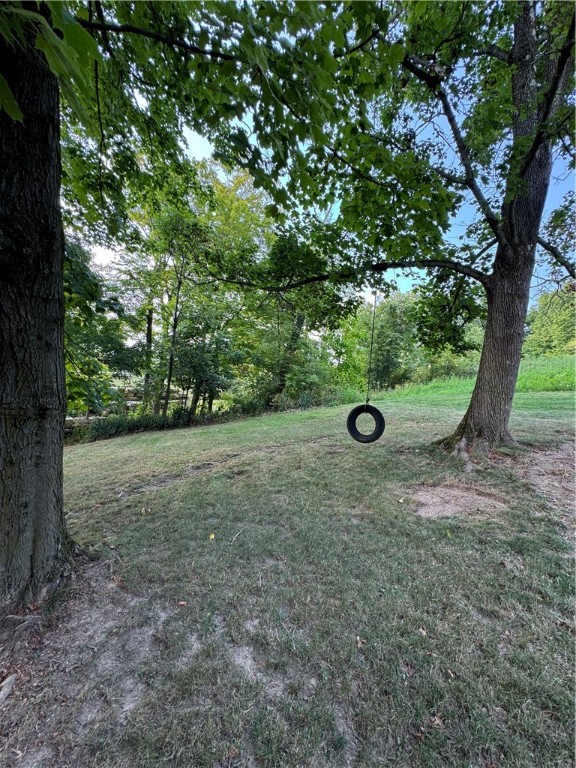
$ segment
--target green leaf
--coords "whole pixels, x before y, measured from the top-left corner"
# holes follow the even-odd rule
[[[389,52],[390,62],[390,67],[395,68],[403,61],[405,53],[404,46],[400,43],[394,43],[391,47]]]
[[[67,11],[63,16],[63,25],[62,29],[65,41],[73,50],[84,68],[88,68],[93,60],[101,61],[102,57],[99,51],[97,42]]]
[[[207,48],[209,36],[208,30],[202,28],[199,35],[198,42],[198,47],[203,50]]]
[[[0,109],[4,109],[11,118],[19,122],[23,122],[23,115],[4,77],[0,73]]]
[[[278,216],[279,212],[279,208],[276,204],[271,204],[266,206],[265,210],[265,214],[270,217],[272,218],[276,218]]]

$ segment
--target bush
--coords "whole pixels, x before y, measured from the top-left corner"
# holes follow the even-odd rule
[[[362,392],[356,388],[351,386],[340,386],[332,388],[327,391],[323,399],[322,404],[328,406],[355,403],[364,402],[366,395],[366,391]]]
[[[210,413],[191,416],[189,410],[179,406],[166,416],[149,414],[133,415],[113,415],[74,422],[66,425],[65,432],[65,443],[70,444],[95,441],[133,433],[156,430],[176,429],[206,423],[224,422],[231,418],[231,412]]]
[[[479,353],[472,351],[461,356],[449,351],[444,351],[425,362],[417,367],[409,378],[406,379],[403,383],[425,384],[439,379],[456,378],[466,378],[476,375],[479,363]]]
[[[191,414],[189,409],[182,406],[177,406],[171,411],[170,416],[171,426],[176,427],[185,427],[189,425],[194,422],[194,418]]]
[[[122,415],[112,415],[107,417],[91,421],[88,437],[90,441],[108,438],[129,433],[148,430],[165,428],[167,417],[159,416],[145,415],[137,417],[133,417]]]

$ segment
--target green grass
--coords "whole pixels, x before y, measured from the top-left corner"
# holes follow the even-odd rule
[[[576,389],[575,364],[574,357],[570,356],[556,357],[523,358],[521,364],[516,389],[517,394],[530,392],[532,393],[569,392],[573,394]],[[447,397],[457,397],[459,404],[465,402],[471,395],[475,381],[474,377],[463,377],[454,376],[438,379],[426,384],[409,384],[392,392],[394,399],[402,400],[417,401],[425,400],[433,404],[437,400],[444,402]]]
[[[567,391],[573,392],[576,388],[575,379],[575,360],[573,356],[565,356],[561,357],[550,357],[526,358],[522,361],[516,391],[520,392]]]
[[[573,648],[570,613],[573,585],[562,518],[502,460],[464,476],[460,464],[430,444],[454,428],[466,405],[465,393],[428,391],[427,397],[409,399],[398,391],[375,403],[384,409],[388,425],[382,441],[368,446],[354,443],[344,430],[348,406],[272,415],[214,426],[130,436],[65,449],[65,485],[69,527],[76,540],[106,558],[116,581],[85,597],[79,587],[76,599],[85,612],[84,628],[65,658],[77,658],[78,694],[50,735],[39,725],[45,744],[58,744],[59,764],[122,768],[168,765],[202,768],[397,766],[401,768],[568,766],[572,764]],[[519,394],[511,425],[520,440],[550,447],[573,438],[573,398],[566,393]],[[504,504],[497,513],[426,520],[415,514],[414,489],[427,485],[464,488]],[[138,691],[137,701],[120,723],[117,715],[128,690]],[[99,712],[79,734],[73,713],[95,710]]]

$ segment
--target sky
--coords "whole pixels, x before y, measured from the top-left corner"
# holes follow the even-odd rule
[[[543,221],[545,222],[550,213],[561,204],[565,196],[570,190],[574,190],[574,173],[569,171],[566,167],[557,163],[553,171]],[[208,140],[193,131],[185,130],[185,137],[188,144],[191,157],[198,160],[205,159],[212,154],[213,148]],[[475,214],[475,206],[471,203],[461,208],[458,218],[453,224],[447,239],[458,243],[458,238],[462,235]],[[404,292],[409,291],[415,284],[414,280],[398,269],[388,274],[396,281],[399,291]],[[367,292],[367,297],[372,296],[371,292]]]
[[[574,174],[565,167],[557,164],[553,171],[543,221],[562,201],[567,192],[574,189]],[[207,139],[186,128],[183,135],[188,145],[189,154],[192,159],[199,160],[205,159],[211,156],[213,151],[213,146]],[[472,203],[462,206],[458,218],[453,224],[448,239],[456,243],[470,222],[475,211]],[[391,279],[395,279],[399,292],[408,292],[415,284],[415,280],[399,270],[395,270],[388,273]],[[114,258],[114,253],[108,249],[97,247],[93,249],[94,260],[97,264],[104,265],[109,263]],[[533,284],[532,299],[537,298],[539,281],[537,275]],[[372,301],[372,291],[366,291],[365,296],[367,301]]]

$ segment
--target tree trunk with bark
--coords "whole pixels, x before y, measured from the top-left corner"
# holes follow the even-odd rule
[[[448,447],[457,447],[461,450],[473,449],[485,453],[490,447],[500,444],[513,445],[515,441],[509,430],[509,422],[521,357],[532,272],[533,258],[528,254],[516,256],[512,252],[509,257],[509,267],[505,268],[503,258],[497,258],[495,268],[487,287],[487,321],[482,352],[477,376],[471,400],[465,415],[453,435],[444,442]]]
[[[202,384],[200,380],[196,380],[194,384],[193,391],[192,402],[189,411],[190,416],[195,416],[202,392]]]
[[[513,150],[517,166],[512,165],[507,182],[499,225],[495,233],[499,241],[492,272],[485,283],[487,295],[487,323],[477,379],[469,407],[457,430],[445,443],[461,450],[475,449],[483,452],[499,444],[516,444],[508,428],[520,363],[529,298],[530,285],[535,265],[535,253],[552,170],[552,154],[549,140],[539,132],[548,100],[539,98],[539,86],[534,76],[538,51],[535,11],[532,3],[524,2],[516,19],[512,55],[512,94],[515,113],[512,124]],[[557,87],[561,92],[564,75],[559,62]],[[553,73],[548,84],[548,93],[553,93]],[[554,97],[550,97],[550,114],[553,110]],[[571,68],[564,62],[563,66],[568,72]]]
[[[274,400],[284,391],[288,374],[301,337],[305,319],[304,313],[298,312],[295,317],[293,322],[293,326],[282,357],[280,361],[274,383],[266,397],[265,406],[268,408],[274,404]]]
[[[19,123],[0,110],[0,615],[22,600],[35,599],[43,585],[52,578],[65,553],[66,539],[63,514],[62,469],[65,393],[63,349],[64,304],[63,277],[64,242],[60,206],[60,177],[59,90],[57,80],[46,64],[45,57],[32,46],[7,45],[0,34],[0,58],[3,74],[24,116]]]
[[[151,373],[153,349],[153,325],[154,315],[153,306],[147,307],[146,316],[145,351],[145,366],[143,386],[143,404],[145,408],[149,405],[152,398],[152,377]]]

